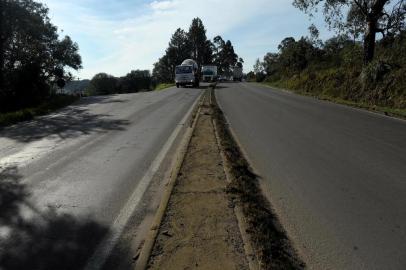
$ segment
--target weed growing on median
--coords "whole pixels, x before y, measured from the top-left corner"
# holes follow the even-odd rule
[[[222,149],[230,164],[230,171],[233,177],[232,181],[227,188],[227,192],[235,203],[241,206],[249,228],[247,232],[250,236],[251,240],[260,260],[261,268],[266,269],[304,269],[305,265],[298,257],[289,240],[285,232],[280,224],[269,203],[262,193],[257,175],[255,175],[241,152],[228,127],[228,124],[223,114],[216,101],[213,88],[211,91],[213,115],[219,135]]]

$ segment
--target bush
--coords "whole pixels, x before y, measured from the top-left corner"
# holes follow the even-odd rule
[[[154,89],[156,91],[158,91],[166,89],[174,86],[176,84],[172,83],[160,83],[162,84],[158,84]]]
[[[297,92],[325,98],[346,100],[352,102],[366,104],[370,106],[381,106],[401,110],[406,108],[406,79],[404,75],[406,71],[406,32],[402,32],[394,36],[388,36],[377,42],[375,60],[363,68],[363,56],[362,43],[352,40],[346,35],[337,36],[328,40],[322,45],[313,44],[310,39],[302,38],[297,41],[293,38],[285,38],[278,47],[279,53],[269,53],[265,55],[262,65],[268,74],[264,80],[260,75],[255,79],[259,82],[263,81],[274,86],[291,89]]]
[[[62,108],[71,104],[78,99],[78,97],[66,95],[55,95],[50,97],[38,106],[33,108],[28,108],[12,112],[0,113],[0,126],[5,126],[24,121],[32,120],[35,116],[44,115],[56,110]]]
[[[256,72],[255,77],[256,82],[261,82],[265,80],[266,76],[264,73],[257,73]]]

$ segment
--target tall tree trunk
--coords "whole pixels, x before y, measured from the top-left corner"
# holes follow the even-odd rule
[[[375,47],[376,35],[378,28],[378,21],[383,15],[385,5],[391,1],[389,0],[374,0],[371,8],[371,12],[367,16],[367,28],[364,39],[364,64],[367,64],[373,60],[375,51]]]
[[[375,19],[369,19],[367,23],[367,29],[364,38],[364,63],[365,65],[372,61],[374,57],[375,50],[376,32],[377,23]]]

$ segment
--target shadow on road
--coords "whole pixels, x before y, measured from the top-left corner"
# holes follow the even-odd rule
[[[129,101],[128,99],[118,98],[116,98],[121,96],[119,94],[115,94],[113,95],[97,96],[85,97],[80,100],[77,104],[79,105],[83,105],[96,104],[94,103],[100,104],[119,103],[124,103]]]
[[[216,89],[220,89],[229,88],[229,87],[225,85],[217,84],[215,88]]]
[[[25,185],[20,182],[22,176],[18,172],[17,167],[9,167],[4,169],[0,168],[0,269],[14,270],[35,269],[81,269],[92,254],[96,246],[108,232],[107,228],[88,218],[82,220],[67,214],[59,214],[51,209],[43,211],[36,208],[28,202],[29,193]]]
[[[129,124],[128,120],[112,119],[108,117],[111,115],[90,113],[88,109],[81,105],[90,104],[85,102],[98,103],[103,102],[103,100],[96,101],[92,100],[88,101],[80,102],[80,104],[71,106],[53,114],[39,117],[34,120],[3,128],[0,128],[0,138],[4,137],[23,142],[28,142],[44,138],[49,136],[63,139],[75,137],[96,132],[101,133],[113,130],[125,130],[125,126]],[[116,102],[126,102],[124,101],[113,101]],[[104,102],[112,102],[107,100]]]

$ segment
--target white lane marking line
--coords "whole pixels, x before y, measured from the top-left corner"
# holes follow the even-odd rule
[[[160,166],[163,160],[182,128],[186,123],[194,108],[199,100],[200,95],[199,95],[188,111],[179,123],[166,142],[161,150],[158,154],[131,195],[124,207],[121,209],[119,214],[114,221],[111,227],[111,233],[105,238],[101,242],[88,262],[85,268],[87,270],[92,270],[101,269],[106,261],[124,229],[129,219],[135,210],[150,182]]]

